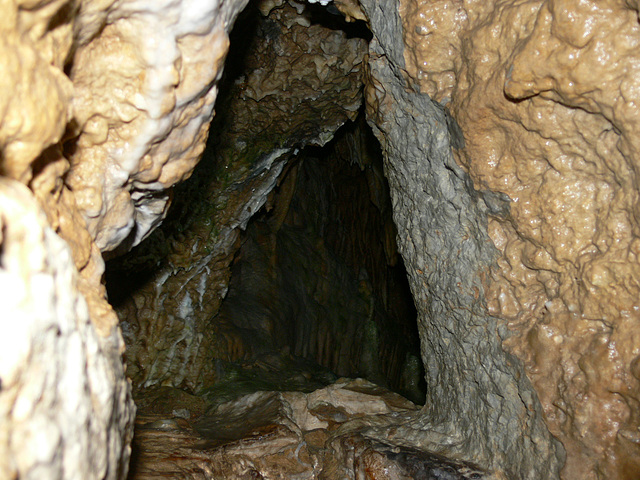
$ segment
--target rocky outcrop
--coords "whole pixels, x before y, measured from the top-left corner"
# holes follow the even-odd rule
[[[14,180],[0,178],[0,300],[3,310],[0,328],[0,448],[0,478],[37,478],[114,479],[123,478],[128,468],[134,411],[121,357],[124,346],[120,332],[114,328],[109,336],[101,336],[91,322],[86,301],[79,291],[77,274],[68,245],[54,232],[33,195],[24,185]]]
[[[464,133],[465,147],[456,149],[456,160],[469,175],[477,191],[493,191],[508,202],[489,211],[488,234],[499,253],[496,266],[482,278],[488,310],[509,331],[503,334],[503,346],[522,362],[542,405],[546,424],[567,450],[567,461],[561,476],[566,479],[637,478],[640,467],[639,427],[638,322],[638,149],[638,5],[633,2],[536,1],[527,3],[447,1],[402,1],[406,69],[424,93],[446,103]]]
[[[204,149],[220,78],[229,43],[228,35],[236,16],[247,5],[245,0],[220,5],[215,0],[198,4],[165,1],[155,2],[134,1],[118,3],[108,10],[99,36],[85,44],[79,45],[70,68],[70,77],[74,84],[73,119],[81,126],[70,156],[71,168],[66,180],[87,223],[90,234],[101,251],[111,251],[126,242],[126,248],[136,245],[160,223],[166,212],[172,186],[190,176]]]

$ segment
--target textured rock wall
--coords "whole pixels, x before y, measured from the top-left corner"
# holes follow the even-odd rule
[[[126,241],[126,248],[139,243],[164,217],[172,186],[190,175],[204,148],[217,91],[216,84],[220,77],[228,46],[227,32],[247,1],[225,3],[222,7],[216,0],[194,4],[164,0],[156,2],[134,1],[123,2],[111,9],[99,36],[76,50],[69,73],[75,89],[73,104],[74,118],[82,127],[79,137],[74,139],[73,152],[70,157],[72,167],[66,180],[87,223],[90,233],[102,251],[113,250]]]
[[[250,219],[265,203],[290,158],[306,144],[322,145],[332,138],[336,130],[350,118],[354,118],[362,101],[361,63],[366,49],[365,40],[317,22],[312,11],[300,8],[300,12],[287,4],[275,7],[266,3],[250,8],[234,33],[237,49],[231,52],[225,91],[218,108],[224,115],[213,124],[211,144],[193,181],[178,191],[174,213],[165,226],[128,257],[112,264],[112,300],[117,303],[127,347],[128,371],[136,387],[167,384],[197,391],[215,382],[219,375],[215,367],[215,358],[233,361],[242,359],[246,352],[241,336],[236,333],[233,326],[217,315],[222,300],[227,294],[231,263],[240,245],[240,235]]]
[[[509,207],[489,213],[488,234],[499,252],[498,265],[483,277],[488,311],[510,330],[502,345],[521,360],[542,404],[545,420],[552,434],[561,440],[568,454],[562,477],[568,479],[636,479],[640,470],[639,344],[638,263],[638,46],[640,39],[637,2],[588,2],[569,0],[521,2],[426,1],[404,0],[401,5],[408,72],[424,93],[439,101],[445,101],[464,132],[465,147],[456,151],[457,162],[469,173],[476,189],[497,192],[509,200]]]
[[[339,0],[336,4],[350,19],[367,19],[373,33],[367,78],[368,114],[384,148],[400,242],[418,309],[429,396],[425,414],[410,427],[421,444],[464,456],[515,478],[555,478],[567,451],[564,479],[637,478],[640,454],[638,301],[637,84],[638,2],[417,0],[385,2]],[[173,185],[189,176],[202,152],[228,42],[227,34],[246,1],[3,0],[0,24],[0,174],[0,263],[3,354],[0,358],[0,472],[8,478],[115,478],[125,473],[133,409],[121,359],[122,343],[114,312],[104,298],[102,252],[126,250],[143,240],[165,216]],[[241,229],[266,200],[290,154],[306,143],[324,144],[359,107],[364,42],[335,29],[319,27],[299,5],[297,14],[278,0],[262,3],[261,43],[248,58],[250,75],[235,77],[228,96],[245,100],[228,108],[239,121],[218,126],[223,139],[211,163],[214,183],[199,196],[208,200],[196,212],[193,231],[171,234],[171,246],[147,258],[159,268],[124,309],[134,382],[139,385],[165,382],[194,388],[216,374],[199,352],[212,346],[238,356],[241,347],[214,319],[227,287],[229,266]],[[465,137],[440,106],[445,102]]]
[[[222,303],[217,321],[229,325],[242,340],[244,362],[251,360],[261,353],[283,351],[314,361],[340,376],[363,377],[399,392],[417,402],[424,401],[420,387],[422,376],[415,312],[403,265],[398,260],[388,187],[383,175],[381,153],[361,114],[358,121],[342,128],[327,146],[303,150],[268,200],[267,205],[249,224],[247,233],[232,265],[229,290]],[[216,361],[225,366],[227,358],[219,352]]]
[[[2,305],[0,334],[0,478],[103,479],[123,478],[127,471],[133,423],[133,409],[121,359],[123,344],[117,330],[105,338],[98,333],[91,322],[87,304],[78,287],[78,277],[69,248],[50,226],[43,211],[27,188],[17,181],[0,178],[0,301]]]
[[[465,144],[453,120],[447,117],[443,107],[407,84],[402,73],[404,65],[403,50],[397,41],[401,32],[398,5],[389,4],[383,7],[363,1],[364,9],[370,20],[374,38],[370,45],[366,98],[368,117],[382,144],[398,233],[398,245],[405,262],[417,309],[427,384],[427,397],[423,416],[414,426],[429,447],[450,454],[461,454],[510,478],[534,479],[557,478],[563,459],[563,449],[549,434],[538,399],[521,366],[503,347],[502,342],[508,335],[506,324],[488,313],[482,280],[498,255],[487,234],[487,214],[500,212],[505,206],[497,195],[475,191],[469,176],[456,164],[450,147]]]
[[[233,20],[247,2],[125,1],[8,0],[1,2],[2,16],[0,23],[0,172],[0,193],[0,256],[3,354],[0,361],[0,478],[120,478],[126,474],[134,408],[122,360],[124,347],[116,315],[107,302],[101,280],[104,268],[101,252],[137,243],[162,219],[171,187],[190,173],[203,148],[224,57]]]

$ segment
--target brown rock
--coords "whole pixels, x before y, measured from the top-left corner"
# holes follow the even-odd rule
[[[634,435],[640,426],[637,401],[640,385],[631,368],[640,353],[637,346],[638,303],[636,242],[637,228],[637,102],[636,95],[638,27],[636,5],[568,1],[515,3],[448,1],[433,2],[405,1],[404,8],[407,69],[433,99],[451,98],[450,109],[464,132],[466,148],[457,151],[457,159],[470,174],[477,189],[505,193],[511,200],[510,214],[490,217],[489,234],[501,254],[497,268],[486,278],[488,310],[508,323],[513,336],[504,344],[522,360],[540,398],[550,431],[561,440],[568,454],[562,478],[636,478],[640,467],[640,451]]]
[[[142,412],[137,417],[131,479],[173,477],[207,479],[223,478],[232,479],[266,478],[275,479],[310,479],[361,478],[384,479],[437,478],[450,480],[487,478],[484,472],[467,465],[413,448],[386,443],[379,439],[393,429],[389,427],[405,418],[401,415],[415,413],[417,407],[401,397],[363,380],[342,379],[332,385],[309,394],[293,392],[256,392],[219,405],[192,424],[179,423],[175,416],[162,416]],[[375,441],[367,436],[367,428],[376,425],[380,427]],[[327,412],[340,412],[340,418],[327,420]],[[350,427],[350,421],[355,419],[357,424]],[[345,426],[335,431],[336,424]]]
[[[232,74],[224,85],[226,95],[218,108],[225,111],[225,117],[212,125],[212,148],[206,153],[195,183],[181,190],[176,201],[176,229],[165,237],[164,231],[151,239],[148,249],[129,259],[134,266],[139,258],[150,273],[135,286],[135,294],[118,305],[128,351],[129,372],[135,386],[164,383],[196,391],[213,384],[220,376],[212,366],[217,358],[233,362],[245,360],[250,350],[235,326],[218,315],[221,302],[228,292],[231,263],[241,244],[241,233],[278,183],[285,166],[296,150],[308,144],[324,145],[349,118],[354,118],[361,102],[361,64],[365,51],[365,41],[319,24],[310,25],[307,17],[288,5],[270,10],[269,18],[261,18],[258,11],[250,10],[245,31],[240,24],[237,33],[238,49],[231,52],[229,67]],[[259,32],[250,45],[242,45],[253,24]],[[121,265],[124,272],[132,270],[126,259]],[[198,208],[186,202],[199,202]]]

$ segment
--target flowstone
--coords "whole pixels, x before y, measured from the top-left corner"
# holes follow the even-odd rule
[[[424,479],[429,480],[476,480],[492,478],[473,465],[432,454],[393,435],[395,424],[413,417],[419,413],[418,407],[401,397],[362,379],[341,379],[333,384],[310,393],[294,392],[260,391],[241,396],[233,400],[214,404],[204,414],[196,401],[192,401],[193,410],[179,408],[183,402],[153,410],[153,402],[138,415],[131,480],[162,478],[208,479],[225,478],[241,480],[255,478],[324,480],[370,478],[394,480]]]
[[[401,34],[396,4],[379,5],[364,0],[363,7],[370,20],[374,38],[370,45],[370,59],[365,96],[369,121],[380,141],[385,158],[385,171],[390,184],[399,248],[405,262],[417,310],[427,384],[427,397],[423,416],[414,425],[436,449],[451,454],[460,454],[511,478],[531,479],[556,478],[563,461],[563,448],[550,434],[544,422],[538,399],[522,368],[503,348],[502,341],[507,335],[506,327],[487,313],[482,280],[498,255],[487,234],[487,214],[492,209],[508,209],[498,197],[475,190],[468,175],[456,164],[451,152],[451,145],[462,146],[464,141],[454,122],[440,105],[407,84],[401,72],[405,64],[397,39]]]

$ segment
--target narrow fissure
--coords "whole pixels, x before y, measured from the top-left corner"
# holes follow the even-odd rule
[[[239,360],[271,357],[272,365],[262,367],[273,370],[280,361],[273,358],[273,352],[284,352],[318,363],[338,376],[363,377],[399,392],[416,402],[423,401],[421,365],[415,312],[401,259],[397,251],[388,188],[382,170],[382,162],[377,143],[362,118],[342,128],[326,147],[305,149],[292,162],[262,209],[248,225],[246,237],[234,260],[228,294],[223,301],[216,321],[227,326],[229,332],[241,339],[243,350],[235,352]]]

